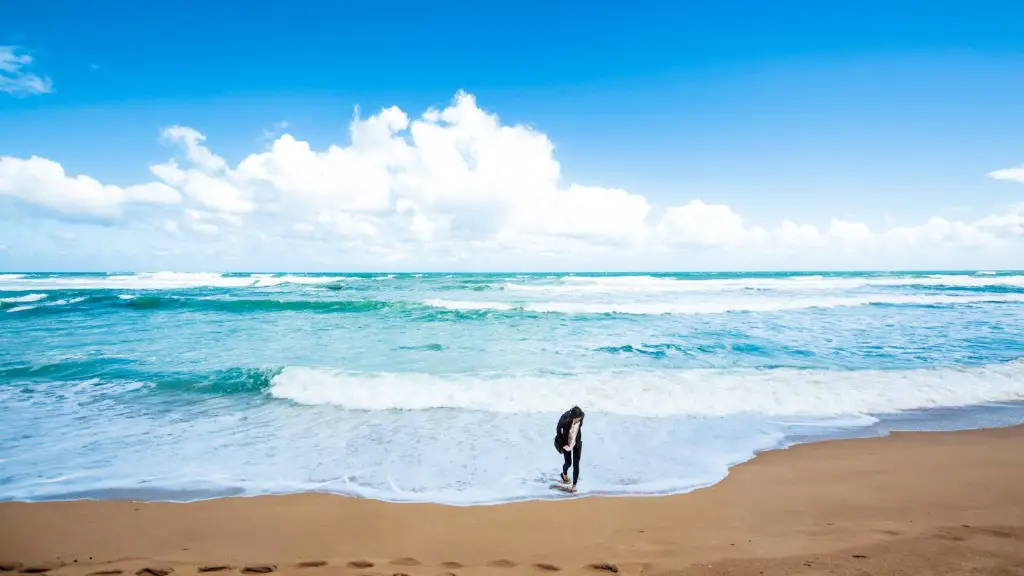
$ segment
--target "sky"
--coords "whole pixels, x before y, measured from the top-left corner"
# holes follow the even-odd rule
[[[1013,1],[709,2],[360,2],[36,1],[0,0],[0,271],[506,271],[1024,269],[1024,5]]]

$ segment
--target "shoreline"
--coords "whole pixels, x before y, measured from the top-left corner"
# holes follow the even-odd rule
[[[1024,422],[1017,416],[1006,417],[996,412],[996,420],[983,427],[967,427],[931,428],[937,423],[935,413],[942,413],[943,422],[959,418],[967,411],[989,411],[1007,408],[1015,412],[1024,408],[1024,401],[994,405],[983,405],[906,411],[900,416],[927,422],[922,429],[906,428],[907,421],[897,418],[877,421],[870,426],[846,428],[842,433],[797,434],[784,436],[778,444],[755,450],[749,456],[728,465],[720,478],[703,484],[690,486],[682,490],[669,490],[662,492],[590,492],[585,490],[576,494],[561,493],[543,498],[528,496],[516,499],[476,502],[449,502],[434,500],[405,500],[336,491],[301,490],[290,492],[246,493],[242,488],[221,490],[199,488],[189,489],[156,488],[146,489],[137,487],[97,489],[36,498],[14,498],[0,501],[0,505],[7,503],[62,503],[82,501],[187,504],[230,499],[242,499],[289,496],[325,496],[378,502],[391,505],[419,504],[458,508],[488,507],[535,502],[559,502],[578,499],[639,499],[683,496],[715,486],[726,480],[737,467],[746,465],[767,453],[788,450],[807,444],[825,444],[855,440],[882,439],[897,435],[972,432],[1024,427]]]
[[[970,564],[983,571],[1024,568],[1024,426],[950,432],[898,432],[879,438],[830,440],[765,451],[732,469],[723,481],[688,493],[667,496],[589,497],[465,507],[416,503],[391,503],[326,494],[236,497],[181,503],[92,500],[0,504],[0,562],[65,564],[52,572],[76,576],[109,569],[131,574],[147,566],[170,566],[190,575],[202,564],[223,564],[238,568],[255,564],[274,564],[277,572],[310,574],[463,574],[541,572],[602,573],[590,565],[611,563],[623,573],[712,573],[725,567],[734,574],[819,573],[826,564],[835,573],[940,571]],[[302,562],[328,562],[324,567],[295,567]],[[359,568],[348,565],[361,560],[376,566]]]

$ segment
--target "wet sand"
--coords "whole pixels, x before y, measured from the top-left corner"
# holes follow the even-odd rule
[[[90,501],[42,503],[0,503],[0,569],[48,569],[55,575],[115,574],[161,576],[166,569],[185,576],[212,567],[211,574],[235,574],[248,568],[305,576],[535,574],[822,574],[987,574],[1024,575],[1024,427],[947,433],[905,433],[886,438],[818,443],[763,454],[732,470],[726,481],[686,495],[648,498],[587,498],[466,508],[413,504],[391,504],[326,495],[235,498],[185,504]]]

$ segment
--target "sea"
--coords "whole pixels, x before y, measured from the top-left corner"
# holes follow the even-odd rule
[[[714,484],[761,451],[828,439],[879,436],[900,430],[949,430],[1006,426],[1024,423],[1024,272],[969,271],[898,273],[456,274],[134,273],[0,274],[0,500],[116,499],[186,501],[228,496],[322,492],[389,501],[476,505],[570,497],[553,489],[563,459],[552,443],[558,416],[575,404],[586,412],[579,493],[571,497],[677,494]]]

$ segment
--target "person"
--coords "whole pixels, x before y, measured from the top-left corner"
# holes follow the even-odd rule
[[[578,406],[574,406],[559,418],[556,428],[556,435],[554,441],[556,450],[562,453],[564,460],[561,477],[563,483],[569,484],[570,480],[567,473],[570,466],[574,469],[569,492],[576,492],[582,448],[582,425],[585,414]]]

